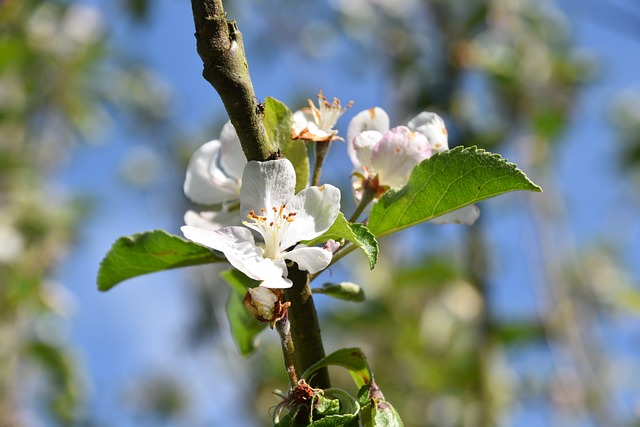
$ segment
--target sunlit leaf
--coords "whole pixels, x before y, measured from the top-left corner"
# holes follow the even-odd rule
[[[402,427],[403,423],[399,415],[393,406],[389,403],[383,400],[375,400],[368,406],[362,409],[360,419],[363,427]]]
[[[403,425],[399,415],[390,403],[386,401],[380,389],[373,379],[370,385],[361,387],[358,393],[358,401],[361,406],[360,417],[360,421],[363,427],[399,427]]]
[[[301,140],[292,140],[291,133],[293,121],[291,112],[286,105],[273,98],[269,97],[264,102],[264,109],[263,122],[269,137],[275,144],[286,158],[290,160],[294,167],[296,174],[296,193],[307,187],[309,175],[309,163],[305,143]]]
[[[334,223],[325,233],[307,244],[312,245],[333,239],[337,241],[345,239],[357,245],[365,254],[369,260],[370,268],[373,269],[377,263],[378,251],[378,243],[374,235],[364,225],[357,223],[349,223],[341,212],[340,212]]]
[[[340,366],[348,370],[358,388],[360,388],[365,385],[370,385],[372,374],[365,355],[360,348],[346,348],[338,350],[322,359],[310,367],[302,374],[302,378],[308,379],[319,369],[330,366]]]
[[[257,336],[268,324],[260,322],[248,313],[244,306],[243,301],[247,292],[247,288],[256,286],[258,282],[251,279],[237,270],[231,269],[221,273],[221,276],[230,287],[231,289],[226,307],[226,312],[230,325],[232,336],[240,352],[244,356],[248,356],[257,348]]]
[[[457,147],[451,150],[437,153],[414,168],[407,184],[400,190],[387,192],[371,209],[368,225],[370,231],[377,236],[384,236],[418,224],[476,202],[511,191],[522,190],[541,192],[541,188],[529,180],[526,175],[513,164],[498,155],[473,147]]]
[[[218,257],[209,249],[175,235],[171,235],[161,230],[140,233],[130,236],[120,237],[113,245],[100,264],[97,281],[99,290],[107,291],[117,284],[127,279],[149,273],[182,267],[213,263],[225,261],[225,258]]]

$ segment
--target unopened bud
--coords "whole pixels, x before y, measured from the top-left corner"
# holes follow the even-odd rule
[[[281,298],[282,294],[280,290],[260,287],[249,288],[243,302],[246,309],[253,317],[262,322],[268,322],[272,329],[276,322],[285,316],[288,308],[291,304],[290,302],[282,303]]]
[[[334,253],[340,248],[341,244],[332,239],[329,239],[324,246],[324,249]]]

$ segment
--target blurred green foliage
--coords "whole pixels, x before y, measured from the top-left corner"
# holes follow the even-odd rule
[[[7,0],[0,7],[0,427],[20,427],[35,412],[40,413],[49,425],[77,425],[83,413],[81,409],[88,385],[82,375],[82,367],[65,334],[64,322],[71,314],[74,300],[63,285],[52,280],[53,272],[76,238],[79,222],[89,210],[92,202],[81,197],[63,196],[51,178],[64,163],[75,144],[94,140],[119,114],[137,122],[139,128],[156,125],[166,116],[166,105],[151,76],[142,69],[112,62],[107,65],[109,49],[106,37],[106,23],[100,10],[84,3],[63,1]]]

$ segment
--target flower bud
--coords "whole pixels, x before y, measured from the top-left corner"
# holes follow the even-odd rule
[[[272,329],[276,322],[285,316],[291,303],[287,302],[283,304],[281,301],[282,292],[278,290],[259,286],[254,288],[249,288],[247,293],[243,301],[244,306],[251,316],[262,322],[268,322]]]
[[[324,249],[330,251],[331,253],[335,253],[340,247],[341,246],[340,242],[336,242],[335,240],[331,239],[329,239],[324,246],[323,250]]]

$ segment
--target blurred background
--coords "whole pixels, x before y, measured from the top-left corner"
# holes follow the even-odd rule
[[[481,203],[482,218],[473,227],[423,225],[382,240],[380,263],[373,274],[359,252],[323,274],[321,280],[351,280],[363,286],[368,300],[358,304],[317,297],[327,352],[350,345],[364,348],[386,398],[400,411],[406,426],[640,426],[640,321],[640,229],[638,187],[640,180],[640,4],[632,0],[537,1],[533,0],[237,0],[225,6],[242,31],[257,96],[273,96],[296,110],[321,89],[327,97],[356,102],[337,125],[342,136],[352,115],[376,105],[385,109],[398,126],[422,110],[436,111],[446,119],[451,145],[477,145],[513,160],[546,191],[541,194],[511,194]],[[0,427],[81,426],[255,426],[268,424],[269,409],[279,402],[271,392],[288,384],[274,332],[262,333],[260,348],[249,358],[240,357],[231,338],[223,309],[228,291],[212,267],[177,270],[132,279],[103,294],[94,283],[100,261],[117,237],[160,227],[176,235],[188,203],[181,190],[187,160],[199,145],[218,136],[226,115],[217,94],[201,77],[202,64],[196,52],[190,3],[178,0],[65,1],[61,0],[0,0]],[[350,166],[344,144],[333,144],[322,180],[343,188],[343,211],[351,213]]]

